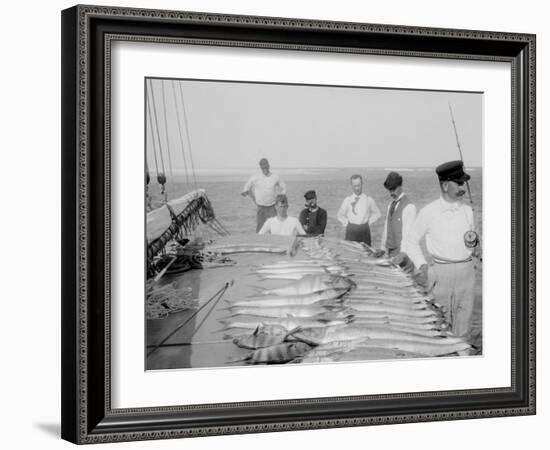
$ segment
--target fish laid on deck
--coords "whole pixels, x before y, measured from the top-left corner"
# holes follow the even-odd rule
[[[296,295],[309,294],[331,288],[345,288],[349,289],[355,286],[354,282],[348,278],[343,276],[326,274],[322,275],[314,275],[305,277],[300,280],[279,288],[265,289],[260,291],[265,295],[273,294],[282,296],[289,295]]]
[[[427,338],[423,338],[415,334],[390,329],[387,327],[379,327],[360,325],[353,323],[344,327],[333,329],[300,329],[292,333],[295,338],[311,345],[318,345],[327,343],[333,341],[356,340],[361,339],[378,339],[401,340],[411,340],[440,345],[453,344],[463,342],[460,338],[451,336],[436,338],[438,339]]]
[[[224,339],[232,342],[238,347],[252,350],[241,361],[251,364],[273,364],[290,362],[311,362],[371,359],[413,358],[449,355],[470,347],[463,340],[450,334],[443,310],[417,287],[413,278],[389,260],[375,255],[362,244],[347,242],[338,247],[336,240],[331,248],[324,246],[323,237],[302,240],[301,247],[311,259],[294,259],[249,266],[249,274],[269,282],[268,287],[253,287],[257,292],[253,297],[229,298],[226,302],[227,317],[218,318],[224,333]],[[258,248],[257,244],[241,246],[219,247],[217,251]],[[278,284],[279,280],[295,280],[284,284]]]
[[[253,350],[272,346],[282,344],[285,340],[289,332],[283,334],[281,333],[267,333],[265,328],[259,325],[251,335],[247,334],[233,338],[233,343],[242,348],[253,349]]]
[[[432,357],[448,355],[461,351],[471,349],[470,345],[462,340],[452,343],[438,343],[438,341],[446,341],[446,337],[442,339],[433,339],[430,341],[406,340],[394,339],[375,339],[367,340],[359,344],[356,344],[356,349],[359,351],[365,348],[382,348],[397,349],[405,351],[418,353]]]
[[[250,352],[244,359],[229,361],[233,363],[243,361],[254,364],[266,364],[283,363],[288,362],[298,357],[305,355],[311,348],[310,346],[302,342],[288,342],[258,349]]]
[[[278,296],[276,295],[247,298],[232,301],[227,299],[227,302],[232,306],[242,306],[246,307],[251,306],[266,306],[270,307],[277,306],[304,305],[309,305],[320,302],[338,299],[348,292],[348,288],[329,288],[327,289],[307,294],[298,295]]]
[[[240,306],[236,307],[230,307],[231,316],[244,315],[249,315],[263,317],[281,318],[288,317],[313,317],[328,312],[327,306],[315,305],[291,305],[267,307],[268,306],[260,307],[244,307]],[[340,306],[336,308],[330,308],[331,313],[344,317],[350,314],[348,310]]]
[[[256,245],[248,245],[242,244],[238,245],[223,247],[208,247],[204,250],[214,253],[222,255],[245,253],[264,253],[285,254],[288,249],[283,247],[278,246]]]
[[[306,318],[292,317],[278,318],[274,318],[250,316],[241,316],[226,320],[219,320],[226,326],[220,331],[227,331],[233,329],[249,329],[254,330],[260,325],[263,327],[271,327],[281,329],[285,331],[290,331],[299,327],[310,328],[328,328],[334,326],[340,326],[348,324],[352,320],[351,316],[318,319],[314,317]]]

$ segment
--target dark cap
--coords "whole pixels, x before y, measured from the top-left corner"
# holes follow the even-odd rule
[[[260,167],[261,166],[265,165],[269,165],[268,159],[266,158],[261,158],[259,162]]]
[[[316,198],[316,192],[313,190],[308,190],[304,195],[305,199],[308,200],[313,199],[311,198]]]
[[[440,181],[449,181],[464,182],[470,180],[470,175],[464,172],[464,166],[462,160],[456,160],[441,164],[435,169]]]
[[[403,181],[402,176],[397,173],[392,171],[388,174],[386,179],[384,183],[384,187],[389,190],[391,190],[395,189],[400,186],[401,186]]]

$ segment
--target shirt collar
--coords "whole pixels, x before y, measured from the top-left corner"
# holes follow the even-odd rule
[[[365,192],[363,192],[358,196],[354,193],[353,192],[349,198],[352,200],[353,200],[357,197],[362,198],[366,198],[367,196]]]
[[[461,202],[454,202],[454,203],[446,201],[443,197],[440,197],[440,203],[442,211],[445,212],[447,211],[454,212],[458,211],[462,205]]]

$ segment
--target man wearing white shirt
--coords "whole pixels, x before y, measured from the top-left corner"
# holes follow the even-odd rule
[[[248,196],[254,201],[257,206],[257,219],[256,232],[259,231],[267,219],[276,215],[275,205],[275,201],[277,194],[286,194],[286,186],[279,176],[270,172],[270,166],[267,158],[262,158],[259,163],[261,169],[261,173],[253,176],[249,179],[243,188],[241,195],[245,197]]]
[[[276,204],[275,206],[277,214],[275,217],[269,218],[266,220],[259,232],[259,234],[266,234],[290,236],[294,236],[298,234],[306,235],[305,231],[297,218],[288,216],[288,200],[286,195],[281,194],[276,197]]]
[[[345,240],[363,242],[371,246],[371,237],[370,226],[380,218],[381,214],[374,200],[362,192],[363,182],[361,175],[352,175],[350,179],[353,194],[345,198],[337,214],[338,221],[346,228],[345,235]]]
[[[416,207],[405,194],[402,187],[403,179],[401,175],[396,172],[390,172],[387,177],[384,183],[384,187],[389,191],[392,201],[388,206],[382,240],[381,247],[386,251],[389,256],[394,256],[401,252],[407,253],[407,238],[416,217]]]
[[[439,166],[435,169],[440,181],[441,197],[427,205],[420,211],[408,236],[407,248],[408,254],[419,271],[416,282],[432,291],[435,301],[444,307],[453,333],[468,340],[471,338],[471,330],[474,301],[475,274],[472,255],[478,243],[477,235],[474,230],[473,212],[471,207],[462,203],[465,193],[464,185],[471,177],[464,171],[462,161],[452,161]],[[429,265],[419,244],[424,236],[431,261]]]

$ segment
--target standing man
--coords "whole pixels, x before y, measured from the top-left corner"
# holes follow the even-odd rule
[[[298,234],[304,235],[305,232],[297,218],[288,216],[288,197],[284,194],[279,194],[276,198],[276,216],[267,219],[259,231],[259,234],[266,234],[290,236],[294,236]]]
[[[346,228],[345,237],[346,240],[363,242],[370,246],[371,244],[371,235],[370,226],[381,217],[381,213],[374,200],[362,192],[363,186],[363,181],[361,175],[351,175],[350,180],[353,194],[345,198],[337,214],[337,219]]]
[[[387,252],[388,256],[392,257],[401,252],[407,253],[406,244],[408,235],[414,222],[416,215],[416,208],[405,194],[402,187],[403,179],[401,175],[393,171],[388,174],[383,186],[388,190],[392,201],[388,206],[383,234],[381,247]]]
[[[299,216],[299,220],[306,233],[310,235],[319,235],[324,234],[327,222],[327,211],[317,205],[317,201],[316,192],[313,190],[309,190],[305,193],[304,197],[306,201],[306,206],[301,212]]]
[[[474,299],[475,274],[472,254],[478,243],[478,237],[474,230],[473,212],[471,207],[462,203],[465,193],[464,185],[471,177],[464,171],[462,161],[452,161],[440,165],[436,169],[440,185],[441,197],[425,206],[419,213],[408,238],[407,248],[411,259],[419,271],[417,282],[433,293],[435,301],[445,307],[453,333],[468,341],[471,337],[471,327]],[[426,247],[432,261],[429,266],[420,246],[421,239],[425,237]]]
[[[270,172],[270,166],[267,158],[263,158],[258,162],[262,173],[252,176],[246,183],[241,193],[244,197],[249,196],[257,206],[257,218],[256,233],[258,233],[267,219],[276,215],[275,205],[275,201],[277,194],[286,194],[286,187],[283,181],[276,175]]]

